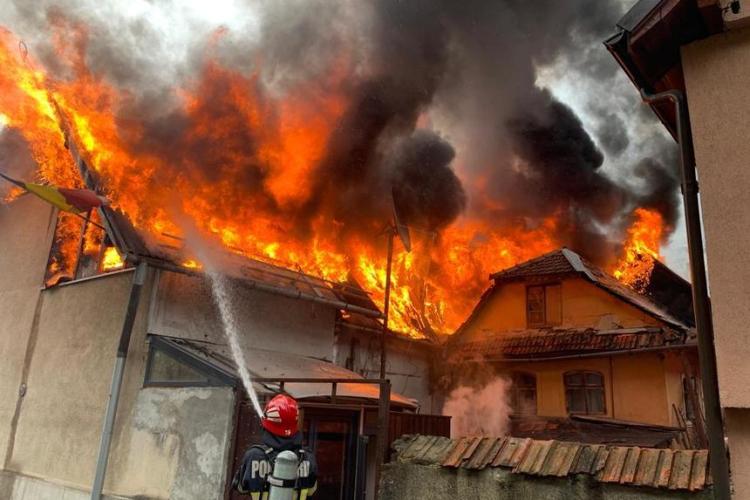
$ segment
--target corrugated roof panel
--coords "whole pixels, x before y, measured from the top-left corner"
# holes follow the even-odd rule
[[[448,467],[457,467],[461,462],[463,458],[464,453],[471,443],[471,438],[464,437],[457,441],[455,446],[446,457],[441,465]]]
[[[667,487],[669,483],[669,479],[671,474],[674,456],[674,452],[671,450],[662,450],[660,459],[660,463],[658,467],[656,486],[659,487]]]
[[[613,447],[610,451],[603,470],[599,473],[599,479],[604,482],[619,482],[621,475],[629,449],[626,447]]]
[[[675,453],[675,457],[668,485],[669,489],[688,489],[690,484],[693,458],[695,452],[691,450],[680,450]]]
[[[656,486],[655,481],[657,477],[657,469],[659,462],[661,451],[656,449],[644,449],[641,453],[641,457],[639,465],[633,481],[636,485]]]
[[[492,438],[484,438],[475,451],[468,462],[464,464],[464,468],[471,469],[480,469],[485,467],[494,457],[495,455],[488,457],[500,439]]]
[[[641,449],[637,447],[630,447],[628,451],[621,475],[620,482],[625,484],[633,482],[636,473],[639,460],[640,459]]]
[[[572,442],[511,438],[474,437],[454,440],[424,436],[404,436],[396,447],[398,461],[420,464],[441,464],[446,467],[476,470],[489,466],[510,468],[514,473],[523,473],[531,476],[564,477],[573,474],[587,474],[602,482],[609,482],[642,487],[664,488],[696,491],[704,489],[709,483],[708,468],[708,452],[704,450],[683,450],[679,451],[620,446],[588,445]]]
[[[694,491],[702,489],[706,483],[707,476],[708,456],[708,450],[698,450],[695,454],[692,466],[691,479],[689,487],[690,491]]]

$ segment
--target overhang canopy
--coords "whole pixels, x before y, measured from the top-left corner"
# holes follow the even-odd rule
[[[620,65],[637,88],[652,93],[660,92],[672,89],[685,90],[680,54],[680,46],[722,31],[723,24],[719,0],[639,0],[617,24],[618,32],[606,40],[604,44]],[[676,124],[673,106],[669,103],[663,101],[650,105],[654,111],[672,135],[676,139]]]
[[[315,379],[340,379],[363,380],[362,376],[352,371],[323,360],[281,352],[257,349],[245,351],[246,359],[251,378],[305,378],[311,381],[288,383],[284,383],[284,390],[297,400],[328,398],[331,394],[331,383],[315,382]],[[226,351],[226,346],[217,344],[179,338],[150,335],[149,337],[167,345],[198,361],[211,365],[221,372],[231,374],[236,380],[240,379],[233,362]],[[377,402],[379,395],[379,387],[373,384],[351,383],[337,383],[336,397]],[[419,405],[411,399],[391,391],[391,405],[414,409]],[[279,387],[256,384],[256,390],[262,393],[279,392]]]

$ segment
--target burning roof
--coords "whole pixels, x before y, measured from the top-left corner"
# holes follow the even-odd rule
[[[412,335],[453,331],[470,310],[490,273],[566,244],[585,249],[602,265],[617,260],[616,243],[637,208],[662,213],[663,236],[673,228],[675,184],[669,166],[647,157],[656,167],[644,172],[633,166],[634,183],[618,183],[604,172],[605,156],[574,110],[535,85],[537,62],[551,63],[564,53],[582,54],[579,38],[597,39],[607,8],[592,10],[586,2],[544,2],[547,24],[531,9],[509,8],[507,2],[479,2],[468,8],[449,1],[381,2],[353,10],[348,2],[323,1],[324,17],[314,9],[289,9],[285,2],[266,2],[257,16],[263,30],[260,40],[251,41],[220,27],[191,43],[191,52],[179,71],[165,79],[167,61],[153,60],[153,68],[139,58],[152,50],[95,23],[106,22],[83,9],[33,9],[46,14],[29,21],[50,38],[26,43],[0,28],[0,120],[3,139],[18,138],[14,166],[37,163],[36,177],[67,188],[83,185],[65,147],[76,148],[100,180],[99,190],[124,214],[148,248],[131,250],[152,256],[184,237],[189,229],[254,262],[252,272],[287,274],[280,267],[333,284],[355,279],[382,310],[386,255],[384,232],[394,200],[411,228],[416,247],[411,254],[398,247],[394,258],[391,328]],[[56,256],[57,275],[70,272],[76,244],[62,242]],[[138,238],[109,229],[121,250]],[[188,254],[179,264],[198,266],[200,260]],[[504,65],[496,65],[497,53],[512,54]],[[78,233],[69,223],[59,234],[69,236]],[[110,252],[111,266],[119,266],[117,256]]]

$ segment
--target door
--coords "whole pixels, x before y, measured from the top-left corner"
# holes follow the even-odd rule
[[[359,411],[322,408],[305,408],[303,425],[305,444],[315,455],[318,466],[318,489],[313,498],[320,500],[350,500],[354,499],[356,467],[356,453],[358,429]]]

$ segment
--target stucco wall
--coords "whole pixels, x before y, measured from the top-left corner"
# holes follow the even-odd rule
[[[750,204],[748,200],[750,145],[747,135],[750,127],[750,28],[716,35],[683,48],[682,59],[699,177],[709,279],[712,302],[721,400],[724,407],[750,408],[750,362],[750,344],[748,340],[750,280]]]
[[[680,376],[677,361],[669,361],[676,354],[641,353],[639,354],[594,358],[589,358],[521,363],[509,363],[502,367],[502,372],[519,371],[535,375],[537,382],[537,415],[548,417],[563,417],[567,415],[563,374],[568,371],[577,370],[597,371],[603,374],[606,405],[606,416],[617,419],[664,425],[675,425],[671,404],[675,403],[678,408],[682,407]]]
[[[54,219],[52,208],[32,196],[24,196],[10,204],[0,206],[0,468],[4,468],[8,447],[12,438],[12,424],[16,411],[23,374],[23,368],[30,337],[34,315],[43,281]]]
[[[28,387],[20,409],[15,444],[6,468],[30,476],[47,478],[69,486],[90,487],[93,477],[104,410],[108,393],[118,335],[122,325],[133,273],[129,272],[98,279],[45,290],[40,311],[36,344],[29,361]]]
[[[579,277],[562,280],[562,321],[561,328],[586,327],[610,328],[615,323],[625,328],[647,325],[658,325],[658,321],[651,316],[584,280]],[[468,339],[481,337],[491,333],[526,329],[526,283],[508,283],[499,286],[478,312],[472,322],[466,326],[462,334]]]

